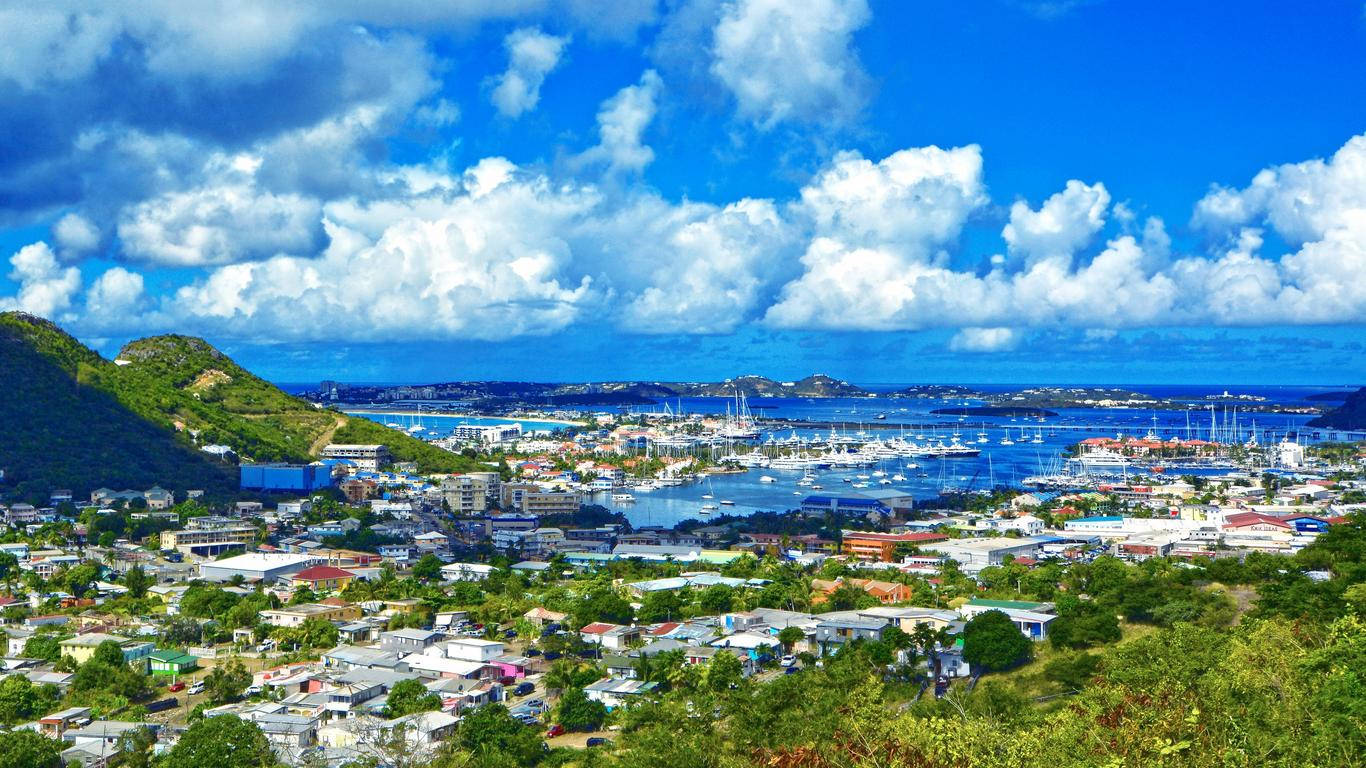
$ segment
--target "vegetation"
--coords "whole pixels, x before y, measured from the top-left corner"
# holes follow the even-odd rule
[[[217,768],[275,768],[277,762],[265,736],[255,724],[231,715],[224,715],[200,720],[191,725],[161,762],[158,768],[201,768],[208,765]]]

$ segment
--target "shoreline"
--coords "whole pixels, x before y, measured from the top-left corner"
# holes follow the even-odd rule
[[[572,421],[548,417],[518,418],[478,414],[406,410],[402,409],[368,408],[364,409],[340,409],[344,415],[369,416],[387,415],[421,417],[466,418],[493,420],[510,424],[524,422],[555,424],[566,426],[583,427],[586,423],[582,421]]]

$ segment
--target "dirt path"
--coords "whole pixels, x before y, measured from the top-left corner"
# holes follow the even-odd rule
[[[338,414],[334,416],[334,423],[326,430],[310,445],[309,452],[310,456],[316,456],[320,454],[321,450],[331,442],[333,436],[337,430],[346,425],[348,417]]]

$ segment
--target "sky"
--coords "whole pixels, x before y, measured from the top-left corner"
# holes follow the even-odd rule
[[[54,320],[111,358],[127,339],[170,332],[203,336],[255,372],[277,381],[417,382],[464,379],[583,380],[712,380],[753,372],[785,380],[819,372],[858,382],[1360,384],[1366,376],[1366,9],[1361,0],[1225,3],[1101,0],[467,0],[294,2],[169,0],[9,0],[0,14],[0,307]]]

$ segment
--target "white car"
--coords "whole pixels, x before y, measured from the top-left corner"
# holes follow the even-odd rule
[[[785,667],[789,667],[793,666],[796,662],[796,656],[789,654],[781,657],[780,662],[781,666]]]
[[[188,689],[188,694],[198,694],[203,692],[205,688],[205,685],[203,681],[196,681]]]

